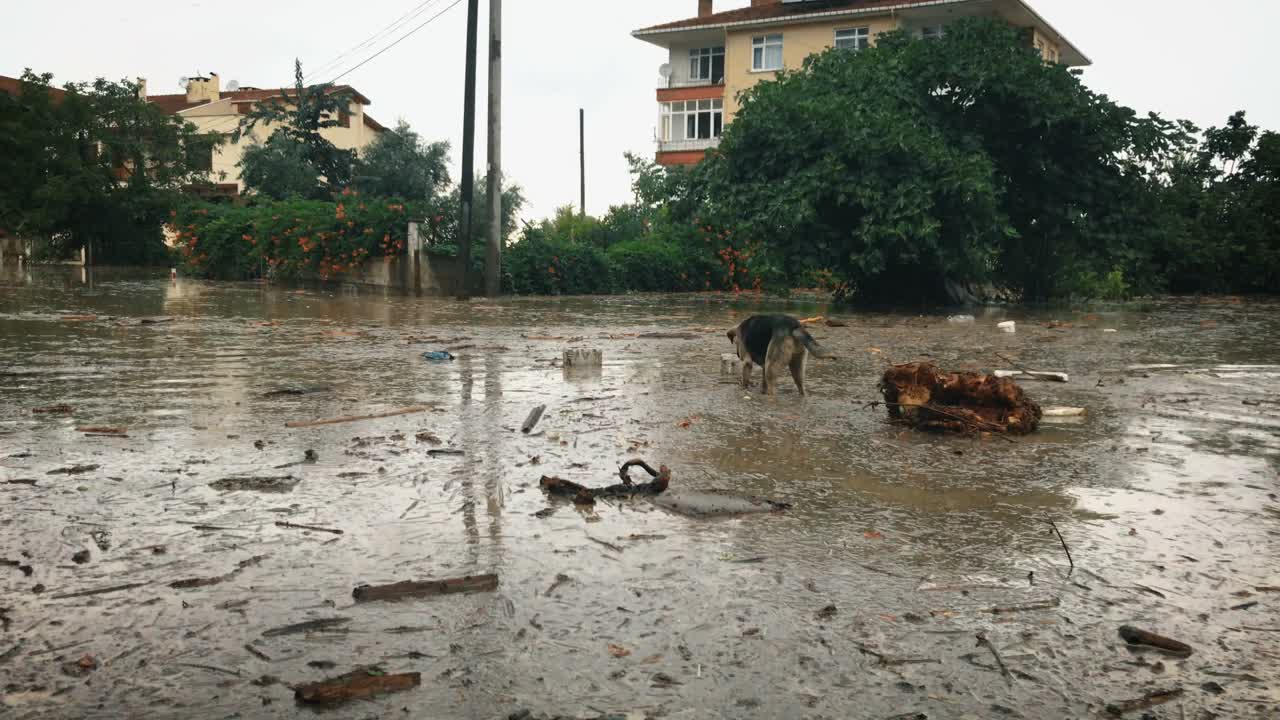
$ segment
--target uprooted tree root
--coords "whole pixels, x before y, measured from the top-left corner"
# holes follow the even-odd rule
[[[628,497],[638,495],[656,495],[666,491],[670,482],[671,472],[664,464],[656,471],[644,461],[637,459],[624,463],[620,468],[618,474],[623,483],[599,488],[591,488],[555,476],[543,476],[540,481],[541,488],[549,494],[572,497],[577,504],[593,504],[598,497]],[[646,483],[633,483],[629,475],[630,468],[639,466],[655,479]]]
[[[944,373],[931,363],[912,363],[891,367],[885,372],[880,387],[891,419],[921,430],[963,433],[987,432],[1025,435],[1037,431],[1042,415],[1041,407],[1026,397],[1022,389],[1011,379],[976,373]]]

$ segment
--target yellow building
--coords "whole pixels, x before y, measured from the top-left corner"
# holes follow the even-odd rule
[[[773,78],[778,70],[799,68],[806,57],[834,46],[854,51],[874,45],[877,34],[901,28],[925,37],[940,37],[948,23],[960,17],[978,16],[999,18],[1027,30],[1028,43],[1048,61],[1073,66],[1088,66],[1091,61],[1022,0],[752,0],[750,7],[715,13],[713,0],[697,0],[697,16],[634,31],[633,36],[667,50],[669,60],[660,68],[663,78],[657,91],[660,115],[657,136],[657,162],[666,165],[698,163],[708,149],[717,145],[723,128],[735,115],[737,95],[758,82]]]
[[[228,136],[237,129],[241,117],[249,112],[255,103],[273,98],[282,99],[285,92],[293,94],[293,89],[263,89],[233,85],[224,91],[217,73],[208,76],[187,78],[185,94],[163,95],[146,95],[146,81],[141,81],[140,94],[167,113],[176,115],[194,124],[200,132]],[[321,134],[338,148],[362,150],[386,129],[364,110],[371,100],[349,86],[335,86],[330,92],[344,93],[350,97],[349,110],[340,117],[340,126],[321,130]],[[235,195],[244,190],[239,165],[244,148],[268,139],[276,126],[259,124],[253,132],[242,137],[236,142],[227,141],[213,150],[209,163],[210,179],[221,194]]]

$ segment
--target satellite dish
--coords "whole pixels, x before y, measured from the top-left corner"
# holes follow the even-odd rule
[[[178,81],[180,86],[184,87],[188,85],[189,81],[189,78],[185,76],[181,76]]]
[[[235,80],[230,80],[227,85],[227,91],[236,91],[240,89],[240,85],[239,81]]]
[[[670,79],[672,75],[672,67],[669,63],[665,63],[660,66],[659,70],[659,74],[665,79]]]

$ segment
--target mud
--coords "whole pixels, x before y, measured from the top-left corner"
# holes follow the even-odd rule
[[[16,718],[221,717],[312,718],[290,689],[375,667],[388,676],[421,674],[421,684],[327,710],[324,717],[670,717],[685,718],[1096,717],[1112,709],[1158,718],[1274,718],[1280,709],[1280,491],[1279,302],[1247,300],[1167,300],[1089,315],[1064,311],[992,311],[970,326],[948,325],[945,313],[841,314],[821,305],[717,296],[445,301],[203,283],[127,273],[1,270],[0,286],[0,555],[33,570],[0,564],[0,715]],[[1005,440],[928,435],[893,425],[870,404],[889,365],[925,360],[952,371],[1006,369],[996,352],[1024,366],[1070,373],[1072,382],[1027,384],[1033,402],[1089,409],[1080,421]],[[811,363],[808,399],[785,387],[770,400],[718,376],[725,329],[756,310],[833,317],[844,326],[810,329],[840,360]],[[766,498],[791,505],[787,511],[709,518],[670,513],[645,498],[603,500],[588,508],[546,498],[537,484],[543,474],[595,486],[634,456],[672,468],[672,491]],[[354,587],[494,573],[501,579],[495,591],[357,605]],[[285,494],[215,488],[224,479],[277,477],[310,449],[317,460],[288,468],[298,482]],[[1195,648],[1187,658],[1125,642],[1118,629],[1129,624]],[[565,348],[601,348],[603,369],[561,367]],[[452,363],[424,363],[416,337],[448,337]],[[406,407],[423,412],[291,429],[285,424],[386,414]],[[127,437],[77,433],[84,426],[128,427]],[[519,430],[535,406],[548,406],[534,433]],[[1049,520],[1055,521],[1075,561],[1072,569]],[[1004,319],[1018,320],[1017,335],[996,330]],[[264,395],[324,385],[326,392]],[[66,404],[71,413],[32,412]]]

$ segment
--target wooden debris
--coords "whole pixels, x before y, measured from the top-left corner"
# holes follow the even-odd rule
[[[51,599],[66,599],[93,596],[124,591],[144,586],[146,583],[139,582],[109,587],[55,595],[51,596]]]
[[[83,426],[74,428],[76,431],[87,434],[106,435],[125,435],[127,432],[127,428],[118,426]]]
[[[350,622],[350,618],[342,617],[320,619],[302,622],[268,630],[262,633],[262,637],[274,637],[328,630],[342,626]]]
[[[215,585],[230,579],[247,568],[257,565],[269,556],[262,555],[249,558],[240,562],[234,570],[219,576],[187,579],[176,581],[169,584],[169,588],[180,589],[188,589]]]
[[[76,315],[67,314],[69,315],[62,315],[61,319],[66,322],[92,322],[97,320],[99,316],[90,314]]]
[[[1060,603],[1059,598],[1055,597],[1047,600],[1034,601],[1023,604],[1008,606],[998,606],[986,609],[986,612],[994,614],[1004,614],[1018,612],[1051,609],[1059,607]]]
[[[499,579],[495,573],[443,580],[407,581],[379,586],[363,585],[354,589],[352,595],[357,602],[382,601],[430,597],[444,595],[493,591],[498,587]]]
[[[1139,645],[1153,647],[1183,657],[1190,656],[1193,651],[1192,647],[1183,642],[1131,626],[1126,625],[1119,628],[1119,636],[1131,645]]]
[[[1120,716],[1133,711],[1147,708],[1166,703],[1182,695],[1184,691],[1181,687],[1167,690],[1160,690],[1149,692],[1140,698],[1108,704],[1105,709],[1110,715]]]
[[[541,476],[540,485],[544,491],[550,494],[571,497],[579,504],[593,504],[598,497],[627,497],[637,495],[657,495],[666,491],[669,485],[671,473],[667,466],[661,466],[659,470],[655,470],[642,460],[636,459],[623,464],[618,471],[623,483],[599,488],[591,488],[555,476]],[[651,482],[634,484],[627,473],[631,467],[641,467],[655,479]]]
[[[891,420],[904,423],[921,430],[967,433],[982,432],[1025,435],[1036,431],[1042,415],[1040,407],[1026,398],[1021,388],[1011,380],[975,373],[944,373],[931,363],[913,363],[892,367],[884,373],[880,386]]]
[[[1066,542],[1056,524],[1052,519],[1048,519],[1050,524],[1058,538],[1059,539],[1069,561],[1070,567],[1068,574],[1069,577],[1074,570],[1074,562]]]
[[[1048,418],[1082,417],[1087,415],[1087,409],[1078,407],[1050,407],[1042,409],[1042,417]]]
[[[998,378],[1014,378],[1027,380],[1042,381],[1065,383],[1069,383],[1069,374],[1061,372],[1047,372],[1015,370],[996,370],[993,374]]]
[[[359,416],[347,416],[335,418],[309,421],[299,421],[289,422],[284,425],[288,428],[307,428],[327,425],[347,423],[421,413],[430,411],[433,407],[427,406],[414,406],[397,410],[374,414]]]
[[[315,526],[296,524],[283,521],[276,521],[275,525],[282,528],[306,530],[341,535],[345,532],[340,529],[333,529]]]
[[[294,687],[296,699],[303,704],[334,705],[354,700],[367,699],[379,695],[408,690],[420,685],[421,679],[420,673],[386,674],[375,668],[368,668],[355,671],[335,678]]]
[[[984,632],[980,632],[976,635],[977,645],[986,647],[989,650],[996,661],[1001,673],[1010,684],[1013,682],[1011,673],[1001,657],[993,643],[989,640]]]
[[[303,386],[285,388],[269,391],[262,393],[260,397],[265,398],[273,398],[289,396],[300,396],[328,392],[334,389],[330,386]]]
[[[538,423],[546,409],[546,405],[540,405],[532,409],[524,421],[521,428],[521,432],[525,434],[531,433]]]
[[[36,408],[31,409],[34,414],[70,414],[74,412],[73,406],[66,404],[55,405]]]
[[[61,474],[70,475],[79,475],[99,469],[100,465],[93,464],[87,465],[77,465],[48,471],[47,475],[57,475]]]
[[[290,491],[300,482],[300,478],[290,475],[285,476],[237,477],[226,478],[211,483],[209,487],[219,491],[249,491],[269,493],[285,493]]]

